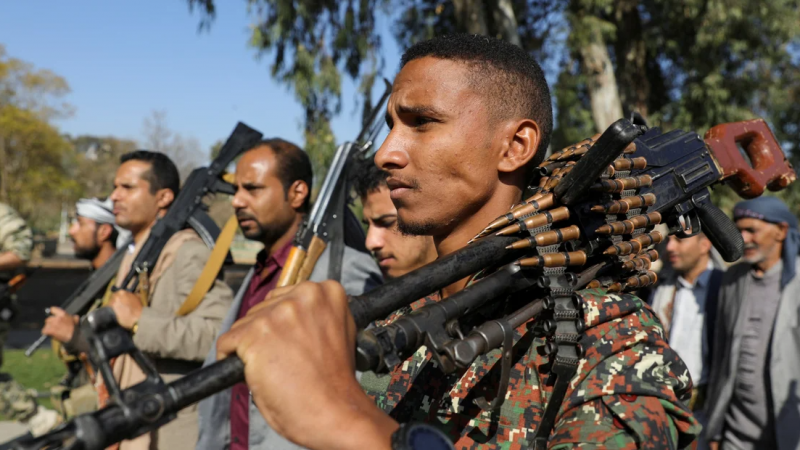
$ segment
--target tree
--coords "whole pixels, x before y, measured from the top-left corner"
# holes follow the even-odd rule
[[[72,178],[79,181],[81,185],[81,195],[85,197],[108,197],[113,190],[113,175],[120,163],[120,157],[124,154],[136,150],[138,146],[133,140],[121,139],[110,136],[105,137],[86,135],[83,135],[68,139],[73,146],[75,155],[72,167],[69,172]]]
[[[379,33],[374,26],[377,14],[394,21],[392,29],[400,47],[407,47],[420,40],[447,33],[466,32],[493,35],[518,44],[558,74],[553,91],[558,113],[552,147],[560,148],[602,130],[613,121],[636,110],[652,123],[668,129],[681,128],[705,132],[711,125],[755,117],[767,118],[788,151],[800,144],[798,93],[800,89],[800,6],[793,0],[755,2],[748,0],[687,0],[678,3],[667,0],[426,0],[392,1],[366,0],[339,2],[253,0],[257,19],[251,44],[261,52],[273,53],[273,77],[292,86],[306,110],[306,141],[313,158],[319,142],[331,140],[329,117],[339,112],[340,71],[352,77],[361,76],[370,87],[376,68],[382,67]],[[187,0],[190,5],[204,8],[206,26],[214,16],[213,0]],[[317,164],[328,161],[323,157],[314,159]]]
[[[178,168],[182,182],[196,168],[202,165],[206,162],[198,140],[193,137],[186,137],[168,128],[165,111],[152,111],[151,115],[144,119],[143,126],[144,146],[149,150],[164,153],[170,157]]]
[[[33,69],[33,65],[7,55],[4,48],[0,45],[0,201],[10,204],[35,228],[48,229],[57,225],[62,203],[74,201],[80,193],[80,186],[76,180],[70,178],[65,169],[74,156],[71,146],[49,122],[54,118],[69,114],[71,108],[60,100],[70,90],[65,80],[49,71]]]

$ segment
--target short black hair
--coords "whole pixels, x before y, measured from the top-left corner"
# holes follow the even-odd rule
[[[389,174],[385,171],[379,168],[375,163],[373,158],[367,158],[365,159],[356,159],[353,163],[353,167],[349,170],[351,175],[351,181],[357,195],[363,199],[369,194],[376,191],[382,187],[388,186],[386,180]]]
[[[150,164],[150,169],[143,174],[143,178],[150,183],[150,193],[155,194],[158,190],[165,189],[170,189],[176,198],[180,190],[180,176],[177,168],[173,161],[165,154],[158,152],[143,150],[138,150],[121,155],[120,160],[121,164],[130,161],[142,161]]]
[[[117,240],[119,236],[119,232],[117,228],[116,228],[114,224],[106,223],[96,223],[96,228],[98,228],[103,225],[109,225],[111,228],[111,233],[109,236],[108,240],[113,247],[116,248]]]
[[[307,184],[309,193],[300,209],[304,213],[308,212],[310,208],[310,200],[312,188],[313,174],[312,166],[307,153],[298,146],[288,141],[279,138],[263,139],[257,143],[247,151],[266,146],[270,148],[275,156],[278,164],[277,171],[277,175],[282,183],[287,197],[290,186],[299,179]]]
[[[404,53],[401,60],[401,68],[411,61],[425,57],[429,57],[466,63],[475,73],[471,81],[479,86],[481,91],[486,93],[494,110],[495,117],[504,118],[515,116],[534,120],[540,126],[541,140],[537,150],[528,167],[535,167],[543,160],[550,141],[553,125],[552,103],[548,86],[542,69],[535,59],[518,46],[496,38],[471,34],[449,34],[415,44]]]

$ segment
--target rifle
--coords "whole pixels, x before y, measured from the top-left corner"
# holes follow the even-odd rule
[[[391,84],[384,78],[385,90],[366,121],[365,125],[355,140],[343,143],[337,149],[308,220],[303,222],[296,235],[284,268],[281,273],[278,282],[277,287],[289,286],[308,280],[319,258],[327,247],[329,242],[333,242],[328,279],[340,280],[341,263],[343,248],[342,243],[365,252],[363,233],[351,236],[345,232],[363,231],[360,225],[349,208],[345,207],[349,193],[346,173],[350,162],[357,158],[366,158],[383,124],[380,119],[383,107],[391,92]],[[345,220],[349,222],[349,226],[344,225]],[[343,233],[343,239],[338,238]]]
[[[535,437],[537,448],[545,443],[568,384],[583,354],[577,339],[583,327],[576,300],[584,287],[601,287],[610,292],[628,291],[656,282],[650,264],[658,254],[646,248],[664,238],[652,227],[661,222],[668,224],[670,234],[690,235],[704,230],[727,261],[740,258],[744,244],[731,220],[708,201],[708,187],[727,180],[742,197],[760,196],[764,189],[782,190],[797,177],[763,120],[720,125],[707,132],[705,141],[697,135],[676,130],[666,133],[622,119],[613,125],[597,139],[589,139],[552,155],[540,167],[535,194],[494,221],[466,247],[367,293],[350,299],[350,310],[359,329],[356,364],[359,370],[388,371],[424,343],[445,372],[469,366],[477,356],[501,347],[503,381],[493,402],[477,399],[481,408],[495,410],[502,404],[509,377],[513,328],[535,318],[537,333],[548,338],[545,351],[555,358],[551,370],[556,385]],[[167,385],[142,384],[126,391],[126,401],[74,419],[48,435],[16,444],[16,449],[38,449],[58,444],[71,449],[101,449],[119,440],[129,439],[164,424],[178,410],[243,380],[243,363],[234,355]],[[491,273],[455,295],[404,316],[391,324],[363,329],[372,322],[458,280],[488,268]],[[492,304],[503,304],[508,297],[521,293],[529,300],[513,313],[462,330],[471,312]],[[106,344],[120,340],[107,335],[115,323],[114,316],[98,309],[87,320],[98,352],[117,353],[122,345],[111,348]]]
[[[117,273],[120,264],[127,250],[127,245],[123,245],[121,248],[117,249],[105,264],[95,271],[62,303],[61,308],[71,315],[84,315],[95,301],[103,295],[107,288],[110,282]],[[41,335],[25,352],[25,356],[29,357],[47,340],[48,336]],[[45,311],[48,316],[51,313],[48,307]]]

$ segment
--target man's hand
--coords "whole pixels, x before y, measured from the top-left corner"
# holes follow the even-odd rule
[[[341,285],[331,280],[319,284],[307,282],[276,293],[249,311],[245,318],[235,323],[230,331],[222,335],[217,342],[218,359],[236,353],[245,363],[245,377],[259,411],[273,428],[288,439],[302,446],[313,449],[390,449],[390,436],[398,427],[397,423],[378,409],[365,394],[355,378],[354,348],[357,329],[348,308],[347,297]]]
[[[43,335],[49,336],[63,343],[69,342],[71,340],[79,320],[79,316],[71,316],[62,309],[57,307],[51,307],[50,310],[51,315],[46,319],[42,332]]]
[[[131,329],[141,316],[143,308],[141,300],[138,296],[130,292],[123,290],[119,290],[113,293],[108,305],[112,308],[116,316],[119,325],[126,329]]]

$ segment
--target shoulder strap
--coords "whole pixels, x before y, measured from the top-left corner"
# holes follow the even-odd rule
[[[184,316],[195,310],[206,294],[211,288],[225,260],[231,245],[238,224],[235,214],[228,221],[219,235],[217,239],[211,254],[193,288],[176,313],[176,316]]]

